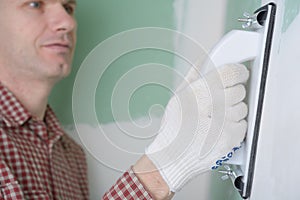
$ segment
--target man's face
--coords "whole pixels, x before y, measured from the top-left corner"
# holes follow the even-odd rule
[[[76,22],[74,18],[74,13],[76,5],[75,0],[41,0],[37,1],[27,0],[0,0],[0,70],[16,77],[46,80],[58,80],[69,74],[76,41]]]

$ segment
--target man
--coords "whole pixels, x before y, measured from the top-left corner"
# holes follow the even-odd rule
[[[85,157],[82,149],[65,134],[51,109],[47,104],[49,95],[54,85],[69,74],[76,41],[76,22],[74,18],[74,11],[77,3],[73,0],[46,0],[40,1],[18,0],[0,0],[0,120],[0,199],[88,199],[87,176]],[[160,132],[152,144],[147,148],[144,156],[118,180],[116,184],[104,195],[102,199],[169,199],[190,180],[197,175],[211,169],[217,159],[225,155],[234,147],[239,145],[245,135],[246,125],[244,119],[247,113],[247,107],[241,102],[245,96],[245,90],[242,85],[248,78],[248,72],[243,65],[229,65],[219,71],[221,76],[216,77],[212,72],[204,77],[214,84],[216,91],[224,94],[224,110],[227,114],[222,122],[222,128],[216,132],[210,132],[213,111],[212,104],[208,99],[209,93],[203,78],[195,77],[195,71],[188,76],[189,85],[178,91],[177,95],[171,99],[167,107]],[[211,139],[211,135],[221,132],[217,138]],[[221,85],[216,84],[218,77],[221,79]]]

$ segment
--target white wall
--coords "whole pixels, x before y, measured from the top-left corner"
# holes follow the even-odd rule
[[[270,74],[267,83],[267,88],[261,125],[256,162],[251,200],[263,200],[267,199],[278,200],[286,199],[289,200],[300,199],[299,183],[300,177],[299,168],[300,162],[299,157],[300,135],[299,118],[300,120],[300,106],[299,102],[300,96],[300,86],[299,82],[300,66],[299,53],[300,41],[299,37],[300,33],[299,1],[277,0],[277,14],[275,30],[269,70]]]
[[[223,35],[225,26],[226,16],[226,10],[227,0],[218,0],[203,1],[195,0],[175,0],[174,3],[175,15],[175,19],[177,30],[185,34],[193,40],[198,43],[201,48],[202,46],[202,51],[195,52],[185,41],[179,40],[175,40],[176,48],[183,49],[186,53],[191,55],[189,61],[194,64],[199,63],[198,59],[202,59],[199,61],[201,62],[205,55],[217,42]],[[183,72],[187,71],[191,66],[185,62],[178,58],[177,59],[175,65],[177,69]]]

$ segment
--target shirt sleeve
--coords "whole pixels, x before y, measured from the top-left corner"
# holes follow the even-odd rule
[[[22,191],[20,186],[8,167],[3,160],[0,160],[0,200],[23,200],[25,199]]]
[[[117,181],[115,185],[114,185],[106,192],[102,198],[102,200],[134,200],[138,199],[143,200],[153,200],[151,196],[146,190],[142,184],[131,169],[130,169],[124,173]]]

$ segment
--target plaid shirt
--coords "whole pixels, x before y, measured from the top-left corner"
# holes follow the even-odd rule
[[[60,126],[58,120],[49,106],[46,111],[44,121],[38,120],[33,117],[29,113],[9,90],[0,83],[0,200],[17,200],[30,199],[48,200],[53,199],[57,200],[61,199],[68,200],[83,200],[88,199],[87,167],[84,153],[80,146],[75,143],[71,138],[66,135]],[[132,171],[130,170],[123,175],[117,182],[103,197],[103,199],[152,199]]]
[[[123,199],[130,200],[152,200],[152,198],[150,195],[139,181],[132,170],[128,170],[128,171],[124,173],[122,177],[119,178],[115,185],[111,187],[109,191],[103,196],[103,200],[125,200]]]

